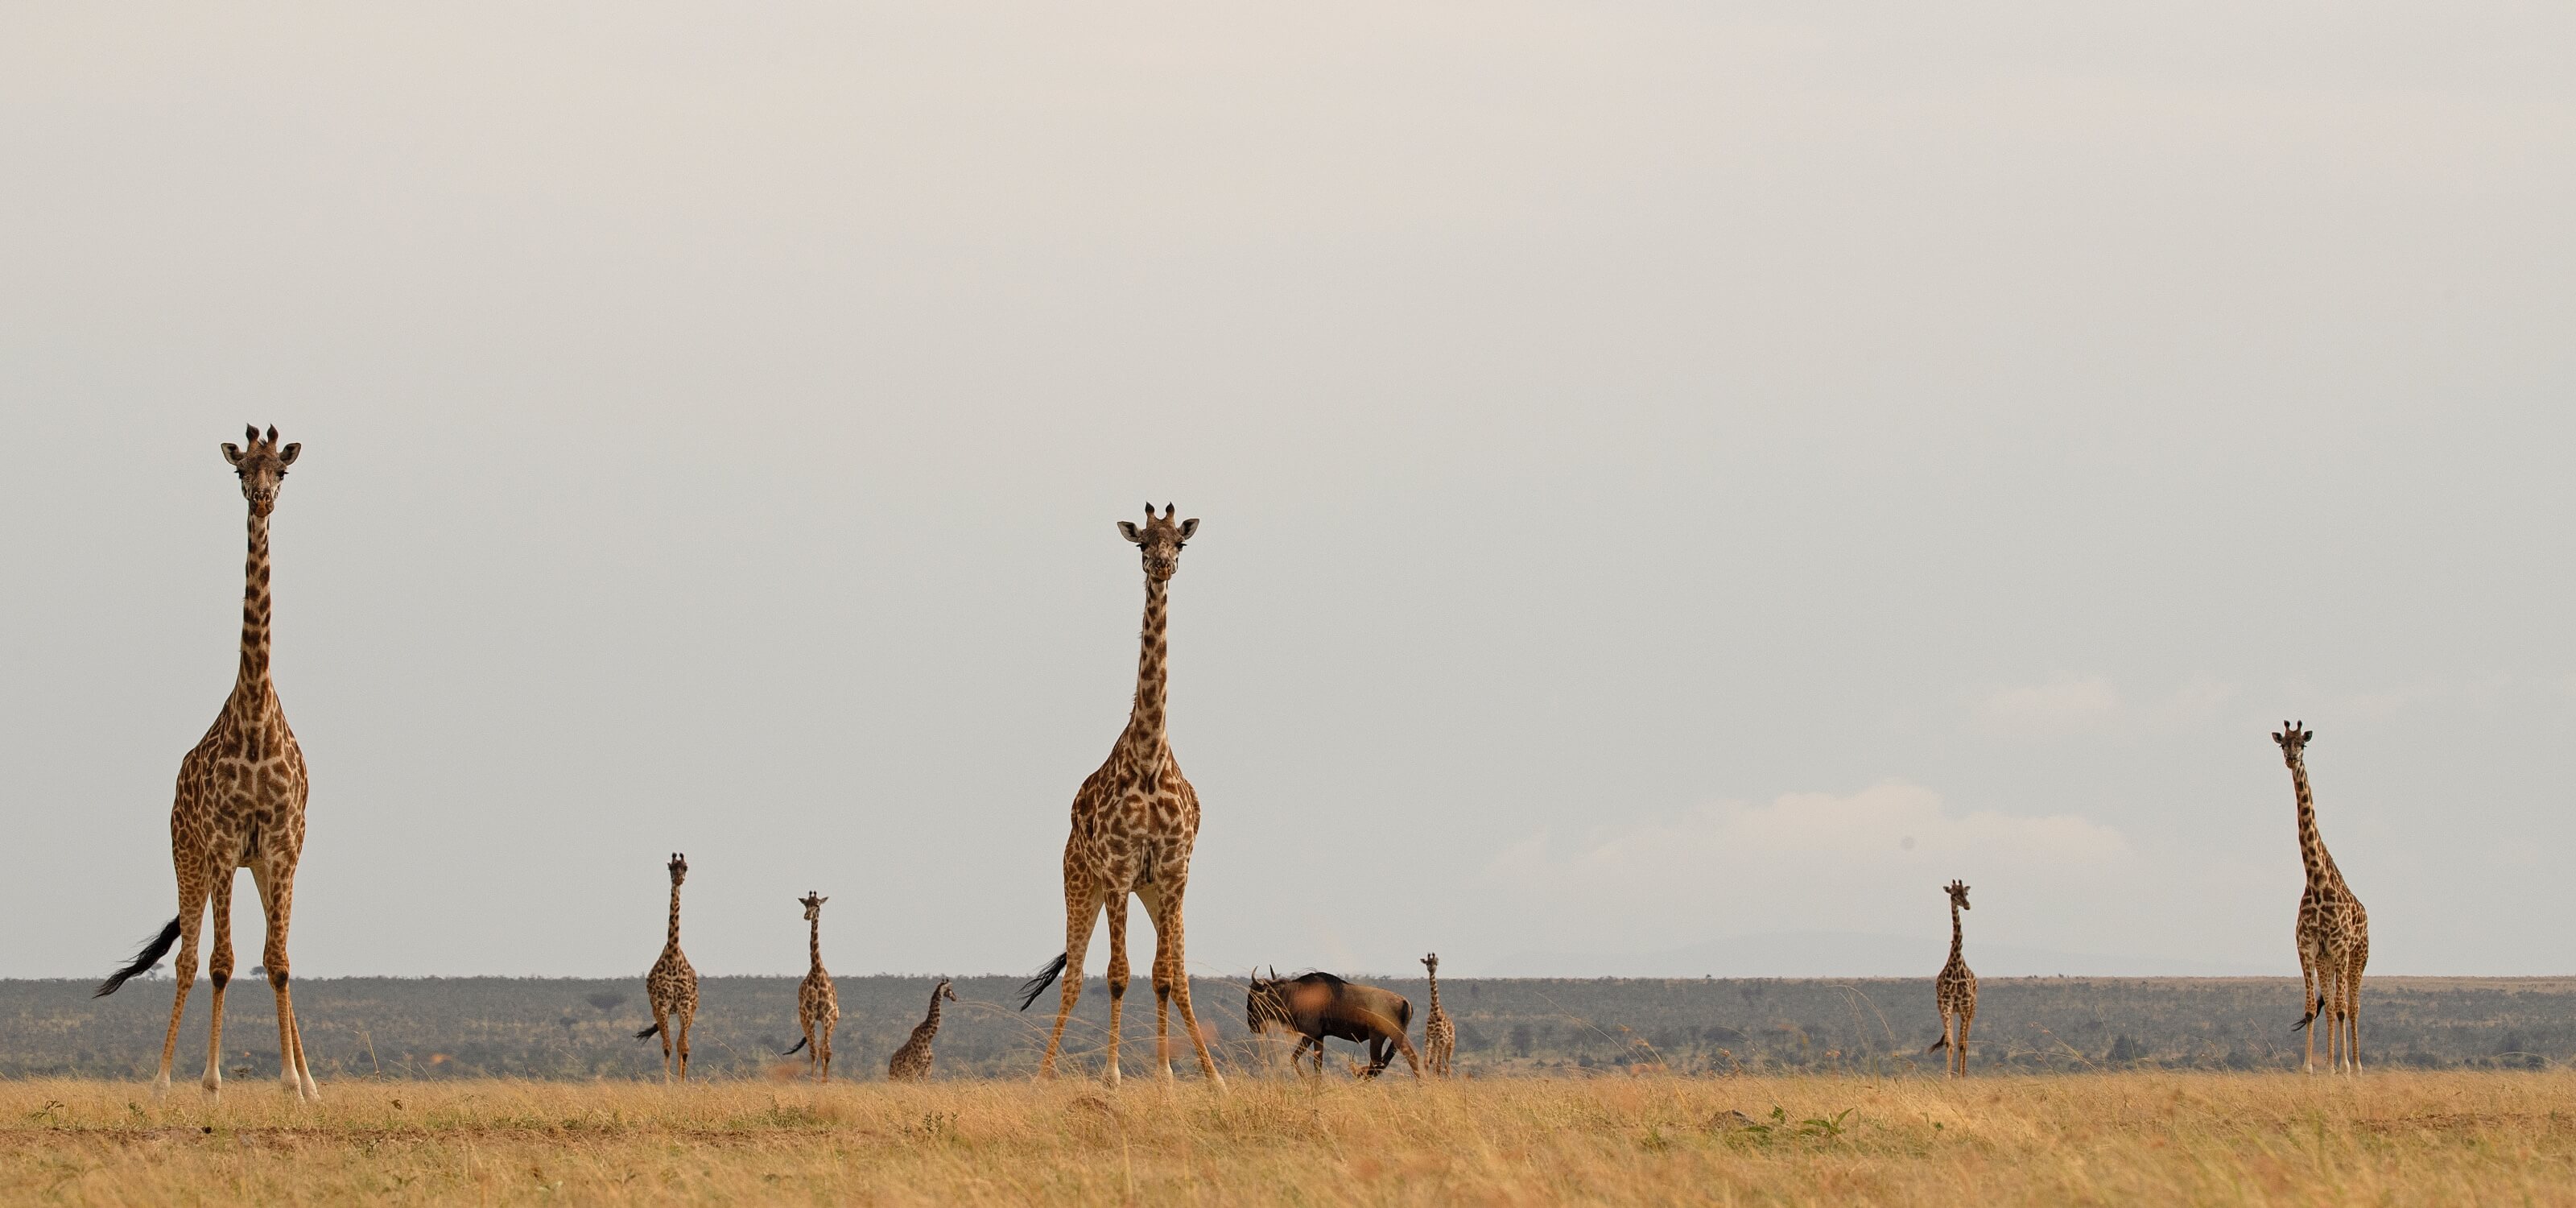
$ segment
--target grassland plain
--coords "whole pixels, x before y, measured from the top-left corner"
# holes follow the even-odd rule
[[[108,1205],[225,1203],[736,1204],[1885,1204],[2576,1204],[2576,1075],[2560,1072],[2379,1071],[2359,1079],[2161,1071],[1968,1080],[1804,1075],[1717,1077],[1635,1076],[1475,1079],[1442,1084],[1238,1077],[1226,1094],[1198,1084],[974,1081],[826,1086],[745,1078],[678,1087],[624,1082],[341,1080],[318,1106],[298,1106],[270,1085],[237,1085],[212,1105],[187,1086],[156,1106],[139,1083],[44,1079],[0,1083],[0,1196],[13,1203]]]
[[[1921,1053],[1939,1034],[1930,981],[1922,979],[1445,980],[1443,1002],[1459,1023],[1459,1068],[1483,1076],[1661,1068],[1670,1073],[1933,1072],[1940,1060]],[[659,1076],[659,1044],[632,1037],[647,1022],[640,978],[301,979],[296,996],[312,1066],[319,1077],[576,1079]],[[1986,978],[1972,1057],[1975,1072],[2081,1073],[2110,1068],[2280,1070],[2299,1062],[2302,1037],[2288,1030],[2302,1006],[2296,978],[2051,978]],[[2362,996],[2364,1053],[2383,1068],[2551,1068],[2576,1062],[2576,978],[2370,978]],[[169,1008],[168,980],[136,982],[109,999],[92,998],[90,982],[0,980],[0,1077],[141,1077],[155,1068]],[[794,977],[709,977],[703,982],[693,1072],[753,1078],[797,1037]],[[968,977],[938,1039],[938,1077],[1000,1077],[1032,1073],[1054,1011],[1052,994],[1026,1014],[1007,1005],[1015,978]],[[840,977],[839,1070],[873,1077],[923,1013],[932,978]],[[228,1007],[226,1069],[248,1079],[275,1075],[276,1032],[268,994],[235,992]],[[1246,1059],[1242,983],[1201,977],[1194,989],[1221,1060]],[[1095,978],[1068,1037],[1072,1053],[1096,1062],[1106,1024],[1107,996]],[[180,1070],[202,1069],[207,994],[200,983],[181,1035]],[[1145,1073],[1151,998],[1131,998],[1126,1073]],[[1425,1003],[1420,978],[1369,978]]]

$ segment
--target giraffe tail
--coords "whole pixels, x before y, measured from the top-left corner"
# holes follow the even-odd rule
[[[2321,994],[2311,1008],[2290,1030],[2294,1033],[2308,1028],[2322,1010],[2325,1003],[2325,997]]]
[[[640,1039],[651,1038],[661,1030],[662,1024],[658,1022],[636,1033],[635,1038]]]
[[[1026,1011],[1041,993],[1051,985],[1066,970],[1067,954],[1060,954],[1018,989],[1021,999],[1019,1010]]]
[[[809,1037],[799,1040],[795,1046],[783,1052],[779,1055],[784,1056],[792,1055],[797,1052],[804,1049],[811,1038]]]
[[[1949,1046],[1950,1039],[1946,1031],[1944,1036],[1926,1049],[1926,1053],[1941,1051]]]
[[[128,980],[145,972],[155,966],[177,941],[181,930],[180,919],[175,916],[156,936],[145,941],[130,962],[106,978],[95,990],[94,997],[103,997],[114,993]]]

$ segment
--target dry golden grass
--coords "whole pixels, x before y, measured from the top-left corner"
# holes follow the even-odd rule
[[[1216,1202],[1250,1204],[1840,1203],[1923,1204],[2576,1204],[2576,1075],[2386,1072],[2353,1081],[2278,1075],[2132,1073],[1947,1082],[1840,1077],[1509,1079],[1431,1085],[1238,1079],[1226,1096],[1195,1085],[986,1082],[831,1085],[734,1081],[694,1085],[336,1082],[320,1107],[296,1107],[268,1084],[233,1085],[215,1106],[187,1086],[156,1107],[140,1085],[81,1081],[0,1083],[0,1201],[67,1204],[304,1203],[1041,1203]],[[1769,1130],[1714,1122],[1737,1109]]]

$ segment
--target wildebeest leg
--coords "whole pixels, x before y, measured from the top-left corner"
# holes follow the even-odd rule
[[[1291,1073],[1301,1076],[1305,1074],[1304,1059],[1309,1045],[1314,1043],[1314,1038],[1300,1033],[1290,1056]]]
[[[1393,1054],[1384,1036],[1379,1035],[1370,1037],[1368,1043],[1369,1063],[1363,1076],[1372,1080],[1381,1073],[1389,1062]]]

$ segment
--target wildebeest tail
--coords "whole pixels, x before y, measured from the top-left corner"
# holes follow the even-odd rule
[[[662,1025],[659,1021],[635,1034],[635,1039],[643,1039],[652,1037],[661,1031]]]
[[[94,992],[94,997],[102,997],[112,994],[130,979],[150,969],[161,960],[178,940],[181,929],[180,917],[175,916],[156,936],[144,942],[131,961],[105,979]]]
[[[1064,973],[1067,965],[1067,953],[1060,954],[1019,988],[1021,999],[1019,1010],[1026,1011],[1039,995]]]
[[[779,1055],[784,1056],[792,1055],[797,1052],[804,1049],[811,1038],[807,1037],[799,1040],[795,1046],[783,1052]]]

